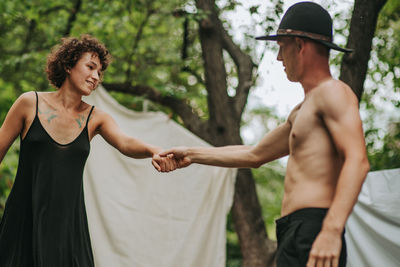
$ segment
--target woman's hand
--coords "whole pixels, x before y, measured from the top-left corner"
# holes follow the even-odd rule
[[[174,155],[160,156],[160,154],[154,154],[152,158],[152,165],[160,172],[169,172],[174,170],[178,168],[178,164],[176,160],[173,156]]]

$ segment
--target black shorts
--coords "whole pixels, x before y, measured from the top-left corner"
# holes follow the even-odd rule
[[[308,260],[309,254],[313,243],[321,229],[323,220],[327,212],[327,209],[321,208],[304,208],[296,211],[288,215],[276,220],[278,245],[277,254],[277,267],[305,267]],[[343,232],[342,241],[342,248],[338,266],[342,267],[346,266],[347,256],[346,249],[346,245]]]

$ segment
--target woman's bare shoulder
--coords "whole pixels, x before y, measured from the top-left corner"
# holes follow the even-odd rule
[[[36,107],[36,96],[34,91],[29,91],[31,92],[26,92],[20,95],[14,103],[15,108],[19,108],[17,109],[22,112],[32,111],[30,110],[34,107]]]

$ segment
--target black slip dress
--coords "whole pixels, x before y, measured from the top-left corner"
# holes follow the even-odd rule
[[[38,96],[36,92],[36,115],[25,137],[21,142],[18,168],[16,178],[10,194],[7,200],[3,217],[0,226],[0,267],[93,267],[94,263],[85,208],[83,186],[83,169],[90,150],[90,146],[87,125],[94,106],[92,106],[84,128],[76,139],[67,144],[58,144],[44,129],[38,117]]]

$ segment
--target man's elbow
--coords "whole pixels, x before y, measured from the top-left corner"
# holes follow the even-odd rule
[[[357,176],[361,178],[360,179],[364,180],[366,177],[370,169],[370,165],[368,159],[366,155],[354,154],[346,156],[345,159],[345,165],[346,165],[352,169],[353,169],[354,173],[357,173]]]
[[[360,167],[364,174],[367,175],[367,174],[370,170],[370,165],[367,157],[364,157],[361,161],[360,165],[362,166]]]
[[[359,157],[354,157],[352,161],[350,162],[353,162],[354,166],[358,166],[356,167],[358,171],[361,175],[360,177],[363,177],[364,180],[365,178],[368,173],[370,169],[370,165],[367,156],[363,156]]]
[[[257,168],[261,167],[264,163],[264,161],[260,158],[254,155],[253,154],[250,158],[249,156],[250,160],[249,164],[251,168]]]

